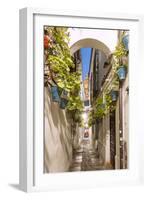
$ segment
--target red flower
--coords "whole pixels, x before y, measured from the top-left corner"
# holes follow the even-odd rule
[[[46,50],[49,46],[50,39],[48,35],[44,35],[44,47]]]

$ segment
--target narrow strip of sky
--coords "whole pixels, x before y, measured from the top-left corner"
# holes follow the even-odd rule
[[[91,54],[91,50],[93,49],[89,48],[82,48],[80,49],[81,53],[82,65],[82,80],[86,80],[85,79],[88,74],[90,65]]]

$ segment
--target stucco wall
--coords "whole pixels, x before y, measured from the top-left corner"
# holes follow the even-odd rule
[[[45,111],[45,115],[44,134],[45,132],[44,138],[45,136],[44,143],[45,141],[44,148],[45,168],[45,172],[59,172],[68,171],[71,162],[72,156],[72,141],[71,132],[70,119],[65,112],[65,110],[60,109],[58,103],[52,102],[50,93],[47,88],[45,88],[44,93],[45,102],[45,106],[44,111]]]
[[[76,48],[75,46],[75,49],[80,48],[82,47],[80,46],[87,47],[93,47],[99,49],[103,51],[107,54],[106,51],[107,53],[109,48],[110,51],[114,51],[117,41],[117,30],[110,30],[94,29],[90,29],[82,28],[84,29],[75,28],[71,28],[69,29],[70,33],[70,37],[71,37],[70,43],[70,47],[74,46],[74,45],[77,41],[81,41],[81,45],[80,43],[76,45],[80,45]],[[96,41],[89,41],[84,39],[90,39],[97,40],[97,43],[98,41],[102,42],[98,44],[98,43],[96,45]],[[83,39],[83,43],[82,41]],[[74,49],[72,50],[74,51]]]

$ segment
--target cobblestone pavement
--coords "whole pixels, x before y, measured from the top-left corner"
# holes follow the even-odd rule
[[[88,147],[88,145],[84,144],[81,148],[77,149],[73,152],[73,158],[71,167],[70,167],[69,171],[92,171],[105,169],[101,165],[98,158],[97,153],[96,151]]]

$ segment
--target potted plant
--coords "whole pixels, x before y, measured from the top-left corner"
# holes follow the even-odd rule
[[[110,93],[109,92],[107,93],[110,94],[111,97],[111,100],[114,102],[117,100],[119,88],[119,81],[117,76],[115,76],[112,81],[110,88],[110,91],[109,89]]]
[[[124,80],[126,77],[126,72],[127,72],[126,68],[128,64],[128,60],[127,55],[128,54],[126,49],[124,45],[122,40],[124,33],[123,33],[120,40],[119,41],[117,45],[113,54],[114,56],[115,63],[114,63],[116,66],[116,73],[118,76],[120,81]]]
[[[57,85],[52,86],[54,85],[50,85],[50,89],[53,103],[54,102],[60,102],[60,99],[58,87]]]
[[[129,34],[125,35],[122,39],[123,44],[126,50],[128,51],[129,49],[129,35],[127,35]]]
[[[56,98],[58,93],[59,97],[60,95],[60,101],[58,101],[60,104],[60,108],[63,109],[67,108],[67,110],[71,112],[71,115],[73,115],[75,110],[81,110],[83,105],[79,95],[80,87],[80,82],[81,72],[73,70],[71,69],[75,69],[75,65],[73,61],[73,59],[70,52],[69,43],[69,35],[68,28],[52,27],[54,28],[48,28],[47,30],[49,34],[52,38],[52,44],[51,48],[48,49],[48,54],[46,62],[50,69],[52,77],[56,83],[57,87],[56,85],[52,90],[55,94],[55,90],[58,91],[56,94]],[[63,91],[61,95],[59,93],[59,89]],[[53,99],[58,100],[54,97]],[[67,97],[68,94],[68,99]]]
[[[61,109],[65,109],[67,105],[68,101],[69,100],[65,99],[61,98],[60,103],[60,107]]]
[[[65,109],[67,105],[68,101],[68,92],[64,90],[63,90],[60,97],[60,107],[61,109]]]
[[[48,49],[48,48],[52,47],[52,41],[50,36],[49,35],[48,31],[46,30],[44,30],[44,49]]]
[[[120,81],[124,80],[126,77],[126,66],[122,65],[118,67],[117,73]]]
[[[111,90],[110,94],[111,96],[111,98],[113,102],[117,100],[118,95],[118,91],[114,90]]]

